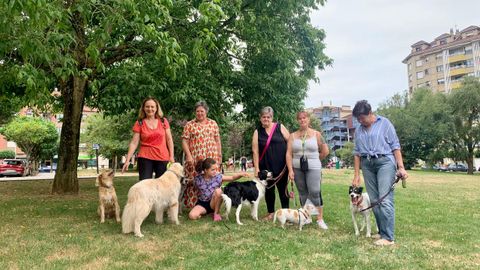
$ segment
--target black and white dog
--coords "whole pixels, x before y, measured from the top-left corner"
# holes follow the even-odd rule
[[[238,225],[243,225],[240,220],[240,212],[243,204],[251,206],[251,215],[254,220],[258,221],[258,207],[260,200],[264,197],[267,184],[267,180],[272,180],[272,173],[268,171],[264,170],[259,172],[258,179],[254,179],[250,181],[240,182],[232,182],[225,186],[222,196],[224,202],[226,207],[226,219],[228,220],[230,211],[232,206],[236,208],[236,221]]]
[[[370,206],[370,201],[369,197],[367,193],[362,193],[364,187],[356,187],[350,186],[349,188],[350,204],[350,208],[356,237],[359,236],[360,232],[364,229],[366,224],[367,229],[366,233],[366,237],[371,237],[371,231],[370,214],[372,210],[370,209],[360,212],[360,210],[364,209]],[[363,221],[361,229],[359,231],[356,219],[356,215],[361,215]]]

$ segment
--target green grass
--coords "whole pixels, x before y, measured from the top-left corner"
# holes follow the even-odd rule
[[[187,212],[182,213],[180,226],[170,224],[156,225],[152,214],[142,225],[143,239],[121,234],[121,226],[111,219],[100,225],[96,212],[98,195],[93,180],[80,180],[81,190],[79,196],[54,196],[49,194],[51,181],[0,182],[0,269],[144,269],[148,268],[175,269],[480,269],[480,175],[468,176],[463,174],[413,171],[407,189],[396,188],[396,246],[377,248],[365,236],[355,237],[349,211],[347,191],[353,175],[351,171],[339,170],[325,170],[322,189],[325,205],[325,219],[330,229],[324,232],[312,225],[307,225],[301,233],[295,226],[287,226],[286,230],[267,222],[254,222],[248,215],[248,208],[241,212],[244,226],[236,226],[233,212],[227,227],[222,223],[213,223],[209,216],[195,222],[186,220]],[[129,187],[137,181],[133,178],[116,178],[117,193],[123,209]],[[260,208],[260,216],[265,215],[266,209],[264,203]]]

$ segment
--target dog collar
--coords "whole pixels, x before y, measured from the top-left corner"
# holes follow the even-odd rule
[[[182,178],[180,177],[184,177],[183,176],[170,169],[166,170],[169,171],[175,174],[176,176]]]
[[[109,187],[103,184],[103,182],[101,182],[100,181],[99,186],[103,188],[109,189],[114,186]]]

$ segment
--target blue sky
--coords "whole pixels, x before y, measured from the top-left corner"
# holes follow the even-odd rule
[[[311,17],[313,25],[326,31],[326,54],[334,60],[333,65],[322,71],[317,71],[320,83],[310,82],[308,97],[305,101],[306,107],[315,107],[331,103],[336,106],[347,105],[353,106],[357,100],[368,99],[375,110],[379,104],[395,94],[408,88],[406,66],[401,62],[410,52],[410,46],[421,39],[430,42],[438,36],[456,27],[461,30],[471,25],[480,26],[480,0],[402,0],[398,1],[386,0],[329,0],[325,6],[313,12]]]

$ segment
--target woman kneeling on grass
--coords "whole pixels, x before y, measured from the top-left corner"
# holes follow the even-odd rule
[[[194,179],[194,183],[199,191],[197,204],[192,209],[189,214],[189,218],[193,220],[199,219],[203,215],[213,213],[213,221],[222,221],[220,214],[219,216],[219,211],[222,201],[221,195],[223,194],[221,187],[223,181],[234,181],[243,177],[247,177],[250,175],[245,172],[240,173],[230,176],[223,175],[219,173],[218,174],[216,161],[211,158],[207,158],[202,161],[198,161],[195,169],[198,174]]]

